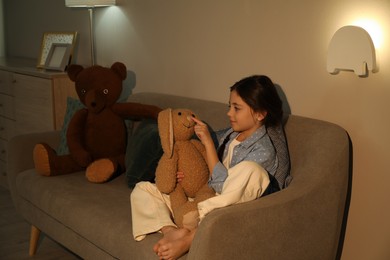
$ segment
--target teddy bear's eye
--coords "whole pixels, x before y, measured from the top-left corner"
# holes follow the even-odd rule
[[[192,117],[196,118],[195,114],[192,114]]]
[[[85,94],[86,92],[86,90],[85,89],[81,89],[81,94]]]
[[[103,92],[104,94],[108,94],[109,90],[108,92],[108,89],[104,89]]]
[[[183,114],[180,112],[178,112],[178,115],[181,116]]]

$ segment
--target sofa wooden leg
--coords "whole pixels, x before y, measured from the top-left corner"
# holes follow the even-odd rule
[[[30,241],[29,250],[29,254],[30,256],[34,256],[36,252],[40,235],[41,231],[36,227],[33,224],[31,227]]]

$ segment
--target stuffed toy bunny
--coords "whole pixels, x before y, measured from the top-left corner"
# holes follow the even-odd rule
[[[191,139],[194,134],[194,122],[190,117],[196,117],[193,112],[187,109],[165,109],[158,114],[158,128],[162,146],[164,153],[159,162],[156,171],[156,186],[162,193],[169,194],[175,222],[179,227],[184,227],[192,229],[197,222],[192,219],[197,210],[197,203],[214,196],[215,194],[214,190],[210,188],[207,183],[209,176],[209,172],[206,160],[206,155],[204,146],[199,140]],[[179,183],[177,181],[177,172],[184,172],[184,179]]]

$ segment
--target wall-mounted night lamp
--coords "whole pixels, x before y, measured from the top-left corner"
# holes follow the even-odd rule
[[[92,65],[95,65],[95,49],[94,44],[95,40],[94,33],[94,8],[99,7],[104,7],[111,6],[116,4],[116,0],[65,0],[65,5],[68,7],[83,8],[87,8],[89,12],[90,31],[91,53],[91,59]]]
[[[368,76],[368,70],[374,71],[376,67],[375,47],[372,40],[367,31],[360,27],[356,26],[345,26],[336,31],[336,32],[332,38],[328,48],[327,67],[327,71],[332,74],[337,74],[340,70],[353,71],[360,76]]]

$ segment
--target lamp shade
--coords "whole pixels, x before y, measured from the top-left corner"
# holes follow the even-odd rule
[[[65,0],[65,5],[68,7],[88,7],[90,8],[95,7],[99,7],[115,5],[116,4],[116,0]]]

